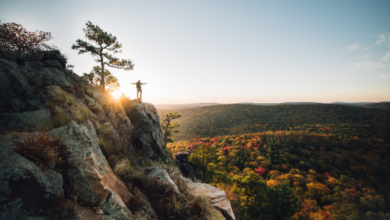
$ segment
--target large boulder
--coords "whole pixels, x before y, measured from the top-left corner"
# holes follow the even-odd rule
[[[14,51],[0,50],[0,58],[3,59],[9,60],[15,62],[31,61],[35,61],[39,60],[41,62],[46,62],[49,60],[53,61],[57,61],[59,62],[61,67],[65,68],[67,61],[65,57],[57,50],[53,51],[38,51],[30,53],[23,53],[16,51]]]
[[[38,110],[47,107],[47,103],[45,100],[45,94],[41,88],[45,86],[57,85],[68,91],[73,92],[74,84],[80,85],[82,80],[71,71],[65,69],[66,59],[57,51],[42,51],[34,53],[21,53],[17,52],[0,50],[0,78],[2,79],[0,82],[0,113],[9,113]]]
[[[149,184],[153,185],[154,183],[153,181],[155,180],[159,182],[160,183],[164,184],[168,187],[173,189],[174,192],[178,195],[180,195],[179,189],[168,173],[165,169],[163,169],[156,167],[147,167],[143,170],[146,174],[147,175],[146,178]]]
[[[124,109],[128,117],[135,128],[133,142],[135,147],[142,151],[146,155],[153,159],[157,159],[159,154],[160,154],[164,145],[164,140],[162,130],[160,126],[159,119],[156,108],[152,104],[136,102],[133,101],[128,103],[124,104]]]
[[[5,60],[0,60],[0,79],[1,77],[0,86],[0,112],[15,112],[36,110],[42,107],[44,105],[34,96],[33,91],[28,82],[27,79],[23,73],[22,69],[20,69],[16,63]]]
[[[186,187],[189,193],[196,197],[202,196],[206,197],[211,205],[222,214],[225,219],[230,220],[235,220],[235,216],[229,200],[226,197],[225,192],[215,187],[202,183],[195,183],[189,179],[184,177],[180,175],[179,177],[181,181]],[[143,170],[146,176],[147,183],[147,187],[153,187],[156,182],[160,183],[165,189],[164,190],[172,189],[175,194],[179,196],[183,196],[179,190],[177,185],[172,179],[166,170],[158,167],[147,167]]]
[[[0,144],[0,219],[21,219],[25,218],[29,215],[39,216],[43,217],[60,213],[65,201],[63,197],[63,179],[61,174],[52,170],[45,169],[45,170],[39,167],[33,162],[21,156],[15,152],[8,146]]]
[[[224,217],[228,220],[235,220],[235,216],[229,200],[226,197],[226,196],[225,192],[217,188],[204,183],[195,183],[189,179],[184,177],[180,176],[181,180],[186,184],[189,190],[189,192],[195,196],[203,196],[207,197],[210,203],[213,207],[221,212]]]
[[[87,205],[92,206],[99,206],[110,218],[117,219],[130,219],[132,215],[125,203],[129,201],[132,197],[128,190],[122,181],[118,179],[108,164],[98,144],[98,138],[96,132],[92,123],[88,121],[84,124],[78,125],[76,122],[72,121],[66,126],[51,130],[49,133],[57,138],[66,146],[70,154],[68,162],[69,166],[68,175],[77,190],[77,199]]]
[[[134,127],[132,123],[125,113],[124,109],[118,100],[108,95],[95,90],[92,93],[93,98],[85,97],[86,102],[89,108],[90,108],[97,113],[99,117],[106,121],[106,123],[110,123],[113,128],[114,128],[113,133],[119,137],[124,147],[132,148],[132,139],[134,132]]]

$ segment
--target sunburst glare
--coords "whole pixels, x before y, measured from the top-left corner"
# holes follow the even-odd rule
[[[119,99],[122,93],[118,90],[116,90],[111,93],[111,94],[114,98]]]

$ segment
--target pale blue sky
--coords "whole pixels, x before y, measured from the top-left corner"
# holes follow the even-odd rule
[[[129,71],[110,69],[120,81],[122,90],[133,99],[136,94],[136,88],[128,83],[140,80],[149,83],[144,86],[144,101],[159,104],[210,102],[228,103],[247,102],[269,103],[274,102],[299,102],[303,101],[324,102],[343,101],[347,102],[380,101],[390,101],[390,0],[362,1],[358,0],[316,1],[309,0],[265,1],[233,1],[223,0],[203,1],[163,0],[153,1],[144,0],[130,1],[60,1],[2,0],[0,4],[0,16],[7,21],[21,23],[27,30],[41,30],[51,32],[55,38],[54,42],[69,58],[69,63],[75,65],[74,71],[80,75],[91,70],[95,63],[90,55],[78,55],[76,51],[69,49],[78,38],[84,39],[83,29],[88,20],[114,35],[123,46],[123,53],[117,56],[132,60],[135,64],[135,70]]]

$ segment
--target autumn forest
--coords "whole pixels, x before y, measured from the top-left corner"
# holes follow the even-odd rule
[[[239,219],[390,219],[389,207],[390,203],[390,152],[390,112],[385,110],[326,104],[309,104],[307,105],[284,105],[266,106],[244,105],[225,105],[202,107],[176,110],[183,115],[178,121],[181,125],[181,132],[174,136],[175,142],[168,144],[167,148],[173,154],[182,151],[192,151],[190,161],[196,165],[197,172],[203,173],[202,181],[225,190]],[[160,115],[173,110],[158,110]]]

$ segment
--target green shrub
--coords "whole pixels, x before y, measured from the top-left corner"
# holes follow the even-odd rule
[[[93,89],[90,87],[85,87],[85,89],[84,89],[86,94],[91,97],[93,97]]]
[[[54,111],[52,115],[52,123],[53,127],[60,127],[65,126],[68,122],[68,120],[64,112],[64,110],[57,106],[55,106]]]
[[[107,126],[103,125],[97,130],[97,132],[99,139],[99,145],[110,166],[111,167],[115,167],[118,162],[119,162],[120,158],[124,158],[124,157],[126,153],[118,137],[117,138],[113,132],[107,127]]]
[[[85,121],[88,120],[89,120],[93,118],[93,114],[88,108],[88,107],[82,104],[83,105],[78,105],[78,110],[82,112],[83,113],[83,117]]]

